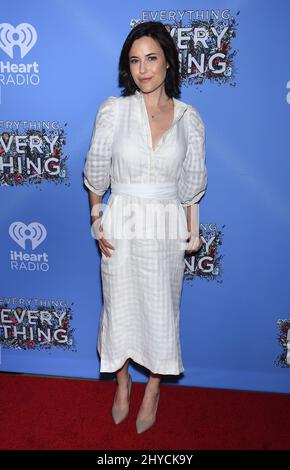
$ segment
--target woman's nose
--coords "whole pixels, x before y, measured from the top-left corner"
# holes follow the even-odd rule
[[[140,61],[140,70],[139,68],[140,72],[144,73],[142,72],[146,72],[147,68],[146,62]]]

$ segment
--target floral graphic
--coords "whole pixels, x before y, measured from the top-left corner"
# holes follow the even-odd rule
[[[68,182],[69,177],[67,167],[67,162],[68,156],[64,155],[64,147],[66,140],[64,128],[59,128],[47,131],[44,127],[41,131],[33,129],[14,130],[0,134],[0,155],[2,171],[0,173],[0,185],[4,185],[15,186],[33,184],[40,185],[44,180],[60,184],[71,185]],[[67,123],[63,126],[66,127]]]
[[[277,326],[279,330],[278,337],[279,344],[283,347],[283,351],[278,357],[275,361],[274,364],[277,366],[283,367],[285,368],[290,367],[290,317],[287,319],[279,319],[277,322]]]
[[[236,86],[235,77],[236,73],[236,69],[234,61],[237,51],[232,48],[232,41],[237,35],[237,29],[238,25],[236,17],[232,16],[228,18],[211,18],[207,20],[195,19],[184,20],[184,24],[178,20],[173,23],[163,23],[173,38],[177,47],[180,59],[180,64],[181,84],[187,87],[194,85],[202,85],[208,80],[218,85],[227,84],[231,86]],[[130,24],[132,28],[144,21],[132,19]],[[178,31],[182,31],[181,38],[178,34]],[[239,10],[236,15],[240,14]]]
[[[75,342],[73,334],[74,330],[71,325],[72,317],[72,307],[68,305],[63,305],[57,308],[54,306],[49,307],[29,305],[13,308],[6,303],[0,306],[0,344],[5,348],[24,349],[22,350],[35,349],[50,349],[54,347],[60,348],[66,350],[76,351],[75,346]]]
[[[219,230],[215,227],[208,226],[208,227],[203,226],[200,232],[200,236],[205,242],[197,253],[191,254],[185,254],[185,271],[184,276],[187,281],[191,281],[198,276],[207,280],[208,281],[217,281],[218,283],[222,283],[222,274],[221,261],[224,255],[218,255],[218,247],[222,245],[222,239],[223,235],[221,230]],[[226,226],[223,224],[222,229]]]

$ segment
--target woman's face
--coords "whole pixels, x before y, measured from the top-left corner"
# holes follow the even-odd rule
[[[154,91],[163,84],[166,76],[167,66],[165,55],[159,43],[150,37],[144,36],[134,41],[129,52],[129,62],[131,75],[136,85],[142,92],[147,93]]]

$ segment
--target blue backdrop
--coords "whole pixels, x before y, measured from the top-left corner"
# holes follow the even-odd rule
[[[109,95],[120,96],[117,80],[119,54],[125,38],[137,20],[157,20],[169,25],[179,48],[183,83],[181,99],[197,107],[206,125],[206,153],[209,182],[207,192],[200,205],[201,232],[209,245],[196,257],[186,257],[181,311],[181,339],[185,373],[177,382],[182,385],[283,392],[290,392],[289,282],[287,241],[290,235],[289,186],[289,137],[290,83],[288,22],[290,5],[287,1],[238,0],[227,2],[216,0],[196,0],[193,5],[172,1],[127,1],[122,5],[115,0],[108,0],[103,7],[93,0],[53,0],[41,6],[34,0],[24,3],[17,0],[2,15],[0,29],[0,179],[1,183],[0,270],[1,281],[0,312],[1,370],[7,371],[92,378],[99,378],[99,364],[96,349],[97,329],[102,302],[100,278],[100,256],[90,232],[90,210],[82,173],[98,105]],[[146,377],[139,368],[131,366],[134,380],[145,381]],[[274,26],[279,17],[279,33]]]

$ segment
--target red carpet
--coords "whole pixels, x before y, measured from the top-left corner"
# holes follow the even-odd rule
[[[32,376],[0,374],[1,399],[0,412],[0,450],[7,449],[47,449],[95,449],[99,450],[110,449],[150,449],[213,450],[230,449],[239,450],[254,449],[259,450],[290,449],[290,395],[184,387],[162,385],[157,420],[151,429],[140,435],[135,432],[135,420],[142,398],[145,384],[133,383],[129,417],[121,424],[115,425],[111,418],[111,408],[116,385],[113,381],[93,381]]]

